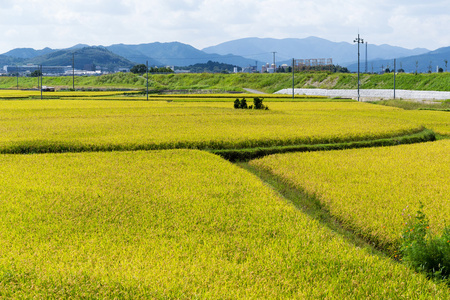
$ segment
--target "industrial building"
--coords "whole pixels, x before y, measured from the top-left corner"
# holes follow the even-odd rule
[[[30,65],[32,64],[28,65],[17,66],[11,65],[7,65],[3,67],[5,73],[9,75],[11,74],[15,74],[19,73],[21,75],[29,74],[36,71],[40,70],[40,66],[36,65]],[[68,72],[72,72],[72,66],[42,66],[42,73],[45,75],[63,75],[67,73]]]

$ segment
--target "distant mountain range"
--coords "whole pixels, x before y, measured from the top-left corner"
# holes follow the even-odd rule
[[[80,44],[66,49],[55,49],[45,48],[41,50],[36,50],[29,48],[17,48],[0,55],[0,66],[11,64],[28,64],[26,63],[49,65],[72,65],[72,60],[75,52],[75,67],[81,69],[85,66],[93,64],[107,69],[125,67],[130,67],[136,64],[149,62],[149,66],[177,66],[182,67],[212,61],[244,67],[258,65],[258,70],[262,64],[272,63],[275,53],[276,65],[291,64],[293,58],[299,59],[332,58],[334,63],[349,68],[352,72],[357,70],[357,44],[345,42],[334,42],[315,37],[299,39],[245,38],[231,41],[199,50],[189,45],[177,42],[165,43],[153,43],[134,45],[117,44],[109,46],[92,46]],[[417,64],[419,73],[428,71],[431,63],[433,73],[438,65],[445,69],[444,60],[450,58],[450,47],[442,48],[432,51],[423,48],[409,49],[387,45],[377,45],[367,44],[368,70],[377,72],[381,70],[381,66],[393,66],[393,59],[397,58],[397,69],[401,66],[407,72],[414,72]],[[366,44],[360,45],[361,71],[365,71],[365,62]]]
[[[294,39],[248,38],[231,41],[203,49],[205,53],[232,54],[239,55],[256,60],[273,63],[273,52],[275,52],[276,64],[292,62],[292,58],[303,59],[332,58],[334,64],[338,64],[342,66],[346,66],[357,60],[357,44],[353,44],[345,42],[335,42],[315,37],[310,37],[302,39]],[[372,58],[386,59],[414,55],[418,55],[429,52],[429,50],[419,48],[411,50],[403,48],[386,45],[377,46],[375,45],[368,45],[368,52]],[[362,57],[364,57],[365,45],[360,45]]]
[[[445,47],[419,55],[417,55],[402,57],[396,59],[395,69],[398,70],[403,69],[406,73],[420,72],[418,73],[437,72],[441,67],[443,71],[448,71],[450,56],[450,47]],[[394,59],[376,59],[374,60],[369,60],[367,64],[368,72],[379,72],[388,68],[392,72],[394,69]],[[353,63],[348,66],[349,70],[353,71],[357,71],[357,64]],[[360,71],[365,72],[365,61],[361,59]]]

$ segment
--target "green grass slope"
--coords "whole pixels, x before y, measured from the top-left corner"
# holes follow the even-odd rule
[[[184,74],[150,75],[149,82],[149,87],[151,91],[170,90],[207,90],[230,91],[243,91],[243,88],[250,88],[270,93],[286,88],[292,88],[292,74],[285,73],[269,74],[215,74],[203,73],[201,74]],[[294,84],[296,88],[357,89],[357,75],[342,73],[310,72],[295,74]],[[76,88],[124,88],[143,89],[147,86],[145,78],[140,75],[119,73],[95,77],[75,77]],[[450,73],[430,74],[408,74],[402,73],[396,75],[396,89],[450,91]],[[390,73],[381,75],[361,74],[361,89],[393,89],[394,74]],[[44,85],[55,86],[66,88],[72,88],[72,77],[44,77]],[[19,77],[19,88],[30,88],[37,87],[37,78]],[[0,88],[16,88],[17,82],[16,77],[0,77]]]

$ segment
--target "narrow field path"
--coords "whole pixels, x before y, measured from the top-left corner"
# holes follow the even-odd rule
[[[244,90],[250,93],[255,94],[267,94],[264,92],[253,89],[248,88],[244,88]]]
[[[433,100],[443,100],[450,99],[450,92],[434,91],[424,91],[402,90],[395,90],[395,98],[398,99],[426,100],[432,101]],[[296,89],[294,89],[294,93],[298,95],[319,96],[352,98],[357,99],[357,89]],[[394,99],[394,89],[360,89],[360,96],[363,101],[370,101],[382,99]],[[284,89],[274,93],[276,94],[292,94],[292,88],[290,89]]]

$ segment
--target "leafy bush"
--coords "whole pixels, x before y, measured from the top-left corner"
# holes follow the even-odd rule
[[[240,107],[240,100],[238,99],[237,98],[234,102],[234,107],[235,109],[239,109]]]
[[[253,101],[254,105],[248,105],[245,98],[241,99],[242,100],[236,99],[234,102],[234,108],[237,109],[258,109],[262,110],[263,109],[268,110],[268,107],[263,105],[262,102],[263,102],[263,98],[255,97]]]
[[[404,230],[402,234],[403,241],[400,249],[403,256],[403,260],[417,271],[425,272],[430,277],[446,280],[450,283],[448,277],[450,274],[450,226],[445,227],[441,236],[432,236],[430,232],[430,227],[428,218],[422,211],[424,205],[421,205],[412,223],[407,222]]]
[[[257,109],[263,109],[264,107],[263,103],[262,105],[263,99],[264,98],[255,97],[254,100],[254,108]]]
[[[247,109],[248,107],[247,103],[245,98],[243,98],[240,102],[240,108],[243,109]]]

